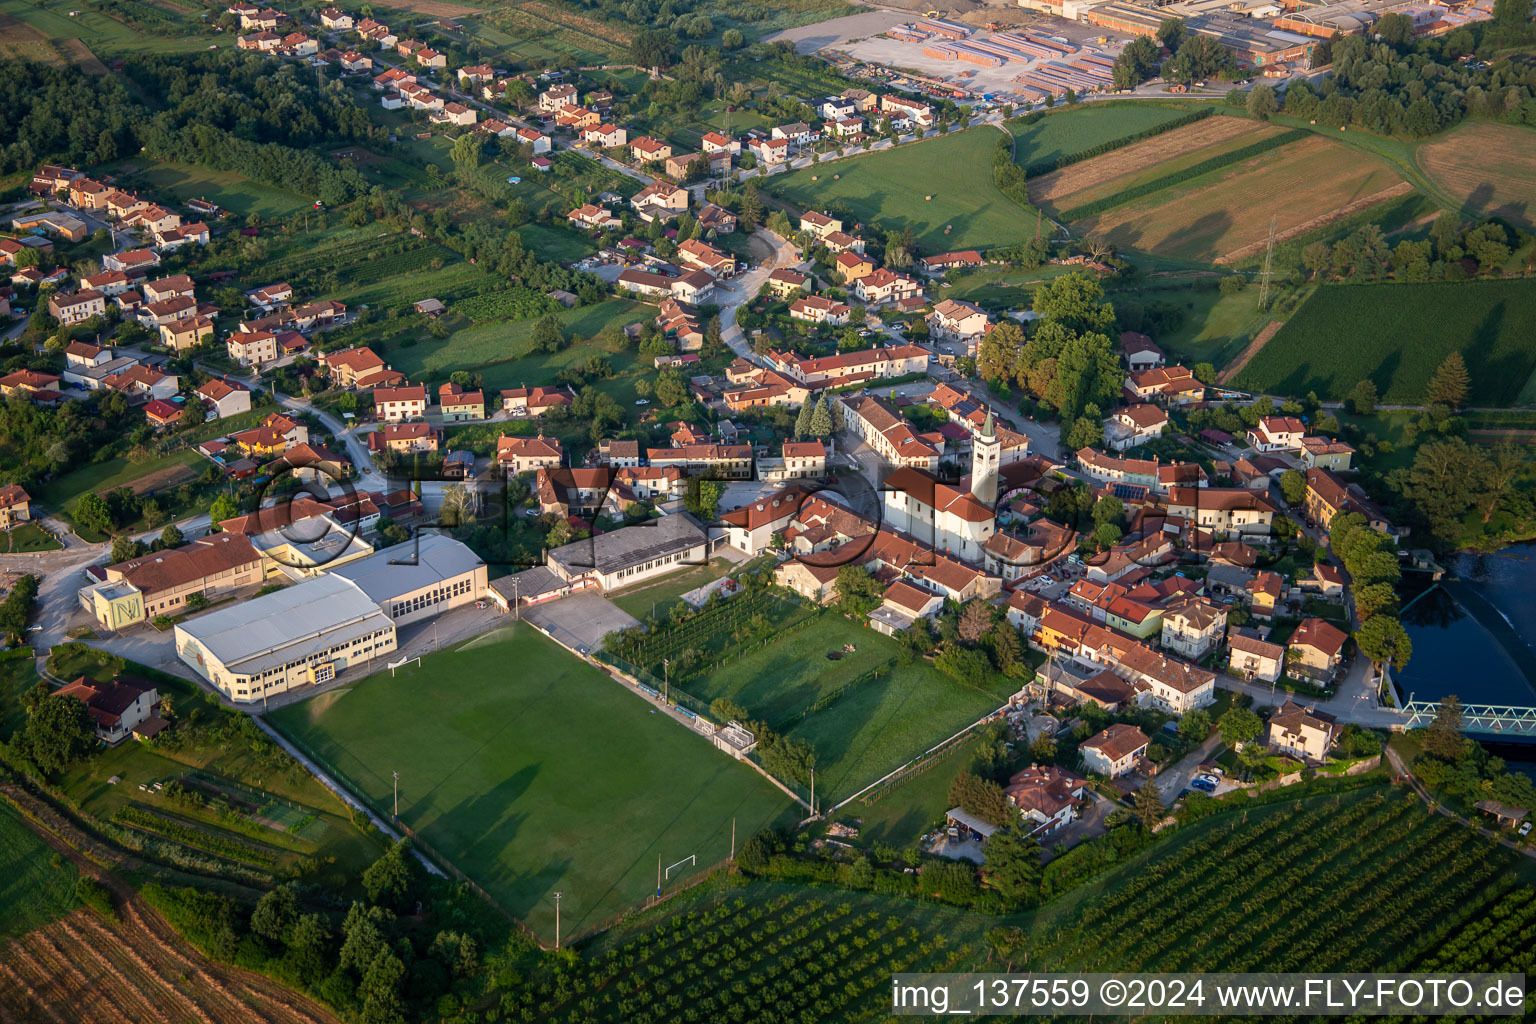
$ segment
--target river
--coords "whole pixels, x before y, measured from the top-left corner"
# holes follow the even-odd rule
[[[1455,694],[1462,702],[1536,706],[1536,561],[1536,544],[1523,544],[1489,555],[1458,554],[1450,562],[1446,582],[1428,589],[1405,606],[1402,619],[1414,646],[1410,662],[1396,680],[1401,694],[1423,701]],[[1524,742],[1516,748],[1497,751],[1513,761],[1536,762],[1536,750]]]

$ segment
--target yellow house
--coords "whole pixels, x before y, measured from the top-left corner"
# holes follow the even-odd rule
[[[1257,617],[1272,618],[1283,589],[1283,579],[1273,572],[1262,572],[1248,584],[1247,589],[1253,614]]]

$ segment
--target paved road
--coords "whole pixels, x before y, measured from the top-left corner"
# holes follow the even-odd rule
[[[771,251],[771,259],[758,264],[716,289],[720,311],[723,340],[736,355],[755,363],[761,362],[753,351],[749,340],[736,321],[736,314],[739,307],[754,298],[773,271],[782,268],[795,268],[801,266],[800,254],[791,243],[764,229],[760,229],[750,237]]]

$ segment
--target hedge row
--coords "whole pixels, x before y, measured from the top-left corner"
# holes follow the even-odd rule
[[[1072,153],[1032,163],[1024,168],[1025,177],[1035,177],[1056,171],[1070,165],[1197,122],[1209,116],[1215,111],[1211,108],[1203,108],[1164,123]]]
[[[994,151],[993,168],[994,184],[1005,196],[1026,209],[1030,206],[1026,179],[1026,175],[1013,161],[1013,144],[1010,137],[1001,139]]]
[[[1226,153],[1217,155],[1175,172],[1128,188],[1122,191],[1062,212],[1061,219],[1067,223],[1096,215],[1134,200],[1218,169],[1247,160],[1311,135],[1307,130],[1293,129]]]

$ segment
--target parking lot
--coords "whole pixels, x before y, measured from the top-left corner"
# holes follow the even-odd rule
[[[609,633],[639,625],[639,621],[597,593],[588,591],[579,593],[524,610],[523,617],[564,645],[585,655],[597,649]]]

